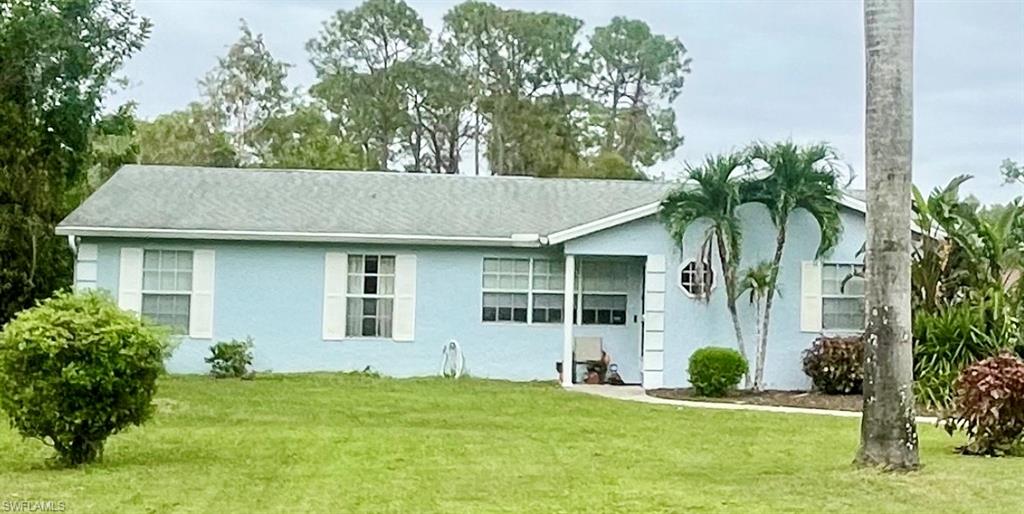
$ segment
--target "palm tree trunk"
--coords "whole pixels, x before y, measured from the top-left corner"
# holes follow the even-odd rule
[[[788,215],[780,220],[777,237],[775,254],[773,258],[769,281],[769,287],[767,292],[756,354],[756,364],[753,390],[758,391],[764,390],[764,372],[767,343],[770,321],[770,315],[773,303],[780,266],[786,239],[786,226],[788,222]]]
[[[498,123],[493,123],[491,129],[491,137],[494,143],[494,150],[490,157],[494,160],[490,163],[492,175],[502,175],[505,171],[505,162],[504,141],[502,131],[502,126]]]
[[[475,115],[474,146],[474,174],[479,177],[480,174],[480,118],[479,107],[476,108]]]
[[[390,152],[389,143],[393,137],[391,134],[383,134],[384,139],[381,145],[380,150],[380,166],[379,171],[389,171]]]
[[[737,343],[738,350],[745,360],[749,361],[746,349],[736,303],[736,272],[721,233],[720,232],[715,235],[718,248],[719,258],[726,286],[727,302],[727,306],[730,313]],[[744,387],[748,389],[751,385],[751,378],[749,368],[744,377]]]
[[[755,301],[755,320],[759,323],[761,319],[762,315],[762,297],[758,295]],[[761,332],[759,328],[755,328],[755,341],[760,341],[760,336]]]
[[[860,465],[896,470],[916,469],[919,465],[918,442],[915,423],[912,366],[910,251],[911,221],[912,100],[913,0],[866,0],[864,5],[867,66],[866,132],[867,226],[867,327],[865,336],[864,397],[860,447],[855,461]]]

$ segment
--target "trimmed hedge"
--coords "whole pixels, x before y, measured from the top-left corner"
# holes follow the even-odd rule
[[[715,397],[722,397],[731,389],[735,388],[748,370],[748,364],[739,352],[733,349],[718,347],[706,347],[697,350],[690,356],[688,371],[691,384],[698,394],[702,396]]]

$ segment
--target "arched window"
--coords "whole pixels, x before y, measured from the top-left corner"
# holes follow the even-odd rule
[[[701,262],[695,259],[689,259],[681,264],[679,268],[678,279],[678,284],[684,293],[693,298],[707,298],[714,284],[714,272],[712,266],[707,262]]]

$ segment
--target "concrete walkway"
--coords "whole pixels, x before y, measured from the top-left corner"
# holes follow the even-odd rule
[[[664,399],[647,395],[643,388],[639,386],[622,386],[578,384],[565,389],[570,392],[587,394],[620,400],[663,405],[707,409],[772,412],[776,413],[820,415],[838,417],[861,418],[860,412],[808,408],[744,404],[739,403],[677,400]],[[928,416],[916,416],[917,424],[937,424],[937,418]]]

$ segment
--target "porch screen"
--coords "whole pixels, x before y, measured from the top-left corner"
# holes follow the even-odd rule
[[[562,321],[564,274],[564,263],[558,260],[537,258],[485,258],[483,262],[482,285],[482,322],[530,323],[558,323]]]
[[[580,314],[579,323],[585,325],[625,325],[626,318],[629,283],[628,264],[622,261],[582,261],[580,265],[580,291],[579,304]]]

